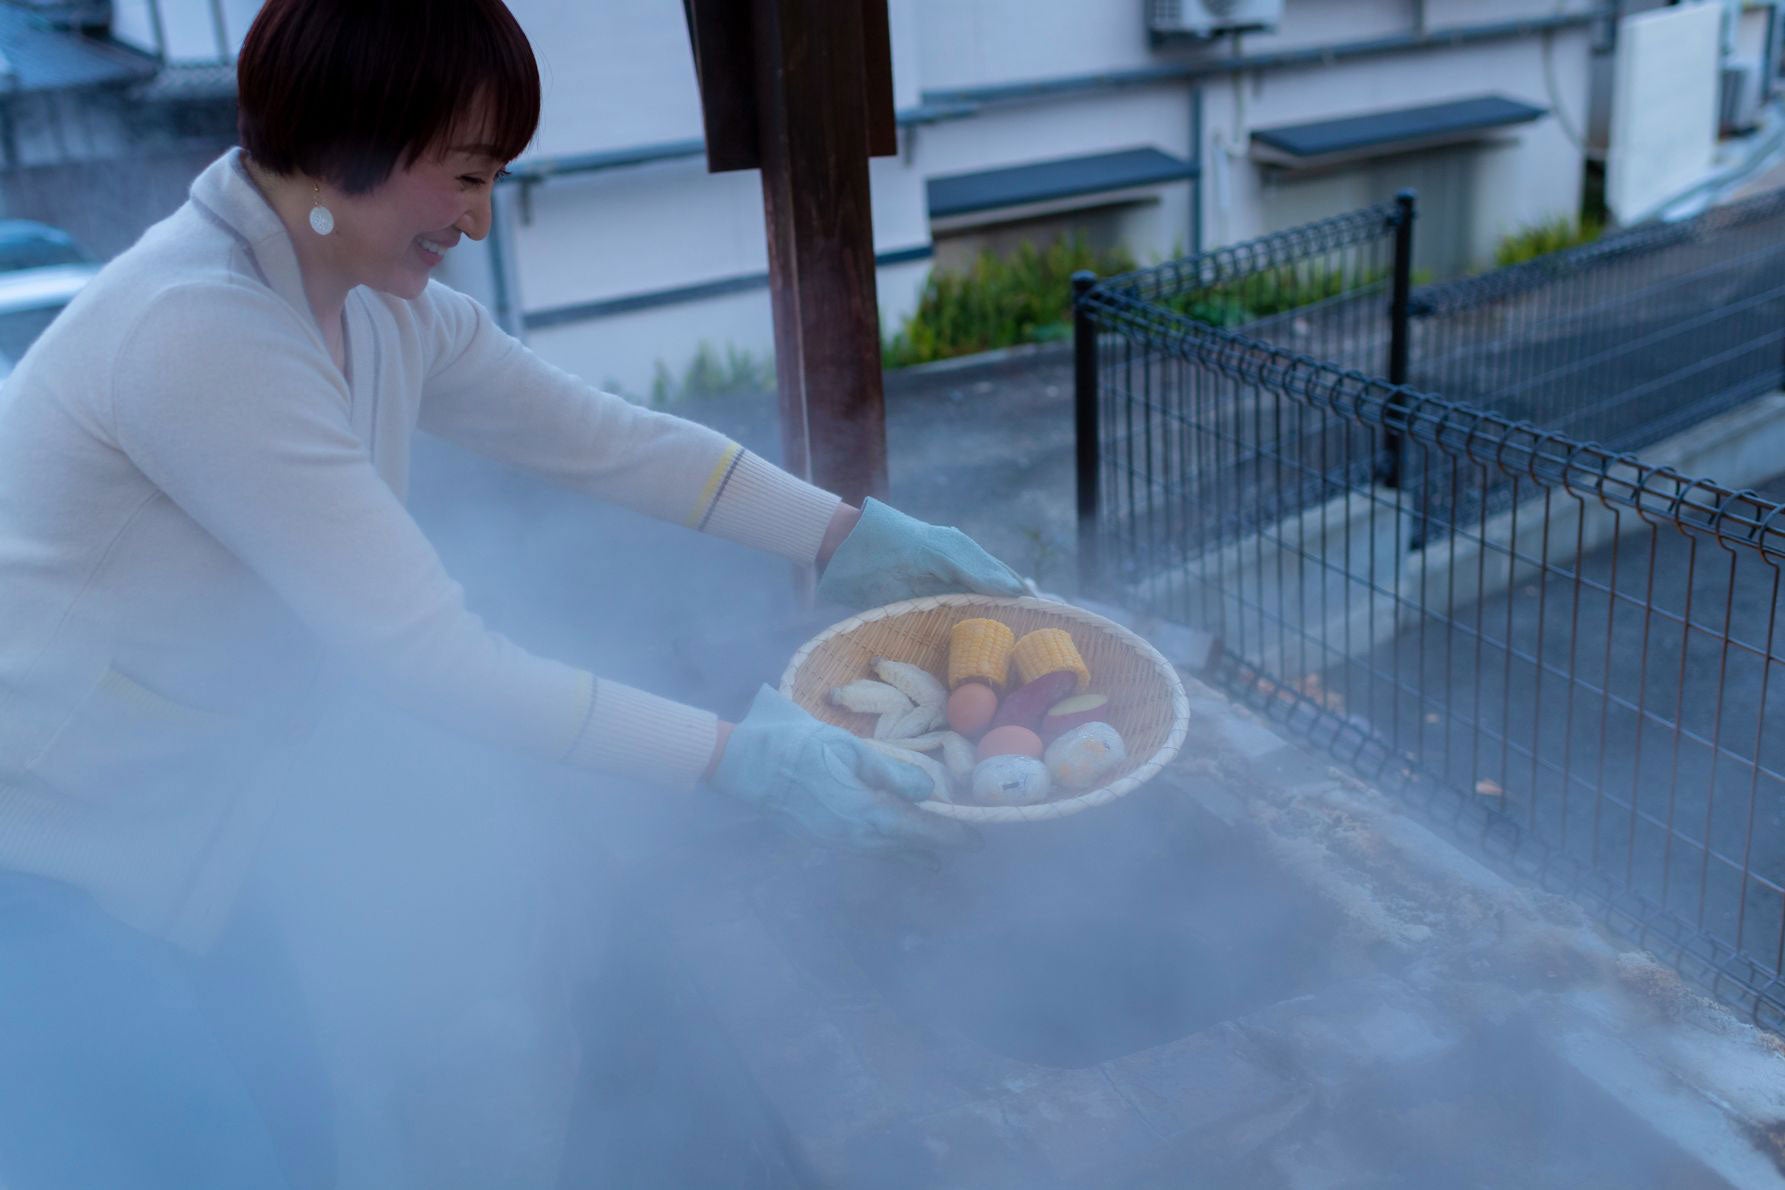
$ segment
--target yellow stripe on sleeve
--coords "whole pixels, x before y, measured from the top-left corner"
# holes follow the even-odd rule
[[[743,451],[741,446],[733,444],[721,456],[703,487],[695,508],[687,523],[688,527],[698,529],[704,524],[716,499],[722,484],[734,468]]]

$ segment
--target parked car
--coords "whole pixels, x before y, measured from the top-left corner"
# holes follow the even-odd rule
[[[53,226],[30,220],[0,220],[0,272],[68,264],[90,263],[93,258],[66,232]]]
[[[102,266],[65,232],[45,224],[24,220],[0,220],[0,378],[5,378],[32,343]]]

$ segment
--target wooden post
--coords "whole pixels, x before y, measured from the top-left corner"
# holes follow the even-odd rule
[[[761,168],[775,331],[784,467],[853,502],[887,495],[885,424],[868,157],[896,152],[886,0],[685,0],[702,92],[710,169]]]
[[[788,469],[856,504],[867,495],[885,499],[887,491],[885,419],[868,160],[868,107],[862,81],[864,36],[861,5],[827,0],[755,0],[759,129],[784,452]]]

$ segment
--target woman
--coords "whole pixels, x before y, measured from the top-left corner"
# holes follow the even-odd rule
[[[108,266],[18,364],[0,406],[0,1022],[0,1184],[14,1190],[81,1185],[269,1186],[320,1179],[303,1091],[302,1012],[280,1000],[276,963],[238,954],[232,905],[269,808],[248,794],[257,763],[308,716],[325,660],[355,673],[403,707],[494,742],[589,769],[686,789],[702,780],[827,840],[875,850],[959,844],[961,827],[914,810],[925,780],[763,689],[739,724],[526,652],[482,626],[403,507],[411,433],[418,427],[650,515],[821,567],[819,596],[858,607],[945,589],[1018,594],[1019,578],[956,531],[921,524],[871,500],[859,511],[693,423],[630,406],[546,364],[499,330],[477,304],[428,278],[460,240],[488,234],[491,186],[536,130],[541,90],[530,46],[500,0],[268,0],[247,37],[239,61],[241,145],[204,171],[185,205]]]

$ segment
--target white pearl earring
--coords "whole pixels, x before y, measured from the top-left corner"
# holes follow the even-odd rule
[[[335,225],[333,213],[322,203],[319,182],[315,187],[315,204],[309,214],[309,221],[313,230],[317,235],[326,237],[333,232]]]

